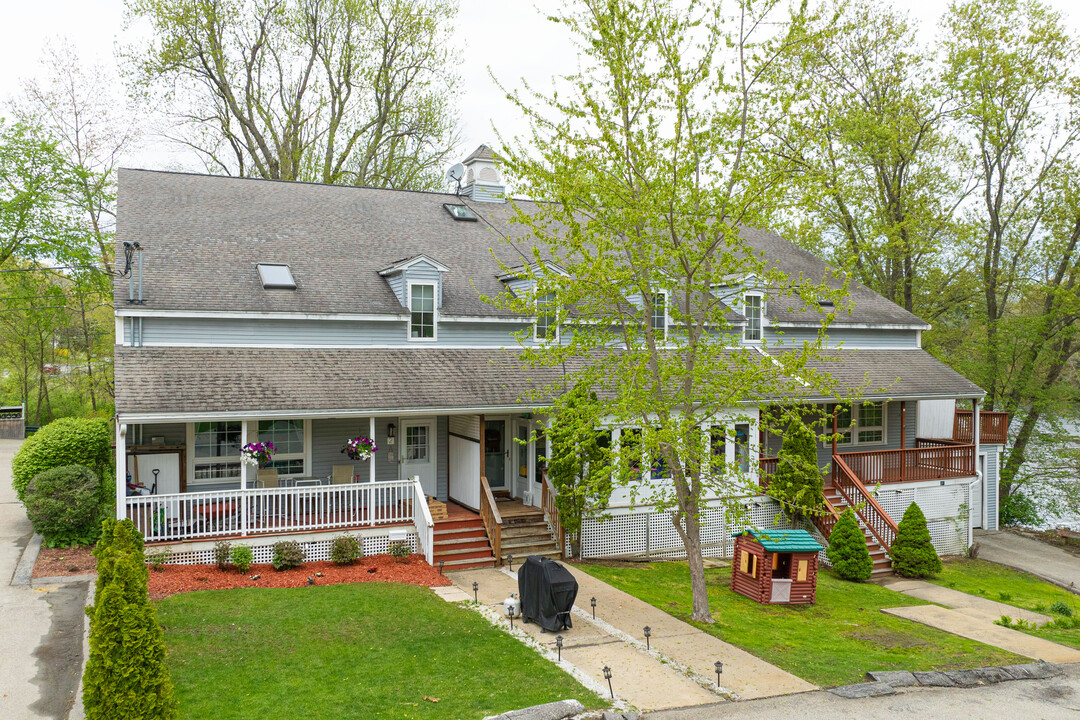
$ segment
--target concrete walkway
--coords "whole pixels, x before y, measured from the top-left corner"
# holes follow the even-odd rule
[[[880,583],[883,587],[907,595],[953,609],[971,617],[993,623],[1005,615],[1014,619],[1020,619],[1042,626],[1052,620],[1050,616],[1019,608],[1011,605],[955,590],[921,580],[913,579],[906,579],[894,576]]]
[[[1080,558],[1058,547],[1007,531],[975,531],[975,539],[980,545],[979,558],[1028,572],[1080,594]]]
[[[85,580],[52,585],[10,585],[22,552],[32,535],[32,529],[11,485],[10,462],[20,442],[0,439],[0,649],[0,718],[15,720],[45,718],[66,719],[74,701],[82,664],[84,616],[83,610],[89,582]]]
[[[752,698],[815,690],[815,686],[681,621],[572,567],[566,566],[580,583],[572,629],[564,631],[563,657],[606,687],[601,670],[606,665],[612,669],[612,684],[616,694],[640,710],[650,710],[715,704],[726,699],[715,688],[714,663],[719,660],[725,664],[721,683],[727,697]],[[472,582],[478,582],[480,602],[490,605],[499,604],[512,592],[517,592],[516,579],[499,569],[483,569],[449,574],[454,584],[472,598]],[[522,627],[539,642],[554,647],[554,637],[533,623]],[[645,625],[651,628],[651,653],[645,652],[643,632]],[[597,622],[592,622],[589,599],[597,598]]]

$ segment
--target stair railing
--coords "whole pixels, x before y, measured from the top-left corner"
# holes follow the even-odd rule
[[[496,565],[502,565],[501,546],[501,533],[502,519],[486,476],[481,476],[480,514],[491,546]]]
[[[888,552],[898,532],[898,525],[884,510],[877,501],[839,455],[834,455],[832,461],[832,479],[833,485],[870,531],[879,544]]]
[[[553,534],[556,546],[560,554],[560,558],[565,558],[564,543],[565,535],[555,502],[556,492],[545,473],[543,478],[542,491],[542,506],[545,518],[549,525]]]
[[[831,537],[831,533],[840,516],[838,509],[831,503],[827,497],[822,497],[824,509],[810,513],[811,520],[827,541]]]

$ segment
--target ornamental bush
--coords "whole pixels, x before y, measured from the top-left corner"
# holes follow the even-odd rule
[[[778,455],[778,468],[769,483],[768,494],[780,501],[788,514],[797,517],[808,511],[813,511],[822,505],[823,487],[823,476],[817,464],[817,455],[814,433],[798,418],[793,418],[786,431]]]
[[[66,547],[74,545],[89,545],[97,540],[101,530],[101,522],[106,511],[101,498],[99,478],[88,468],[77,465],[66,465],[41,472],[33,478],[25,488],[25,505],[27,515],[36,532],[42,535],[44,544],[49,547]]]
[[[292,541],[281,541],[273,544],[272,564],[275,570],[280,571],[299,567],[303,564],[305,557],[305,553],[302,547],[298,542]]]
[[[67,417],[56,420],[44,426],[24,441],[12,461],[13,486],[20,500],[25,500],[25,490],[31,479],[44,471],[63,466],[82,465],[94,472],[102,483],[102,500],[107,503],[114,498],[112,482],[115,478],[115,471],[112,466],[112,450],[110,446],[113,435],[112,425],[108,420]]]
[[[216,542],[212,551],[215,564],[217,565],[218,569],[223,571],[227,570],[230,562],[232,551],[232,545],[230,541],[226,540],[221,540]]]
[[[898,527],[897,535],[890,550],[894,572],[904,577],[921,578],[934,576],[942,570],[942,564],[932,543],[924,514],[918,504],[913,502],[908,507]]]
[[[166,652],[163,634],[147,592],[147,570],[141,536],[129,520],[103,522],[101,539],[94,553],[99,562],[94,604],[86,609],[90,619],[90,651],[83,677],[83,702],[87,720],[113,720],[117,718],[138,718],[142,720],[171,720],[179,715],[165,661]]]
[[[829,538],[829,545],[826,554],[834,569],[841,578],[854,581],[863,581],[870,578],[873,568],[873,563],[868,550],[865,537],[850,506],[844,512],[836,523]]]
[[[360,541],[355,537],[347,535],[335,538],[331,543],[330,552],[330,557],[331,561],[338,565],[350,565],[354,563],[356,559],[362,556],[362,550]]]
[[[246,573],[250,568],[253,563],[254,555],[251,546],[245,545],[238,545],[232,549],[230,556],[231,564],[242,574]]]

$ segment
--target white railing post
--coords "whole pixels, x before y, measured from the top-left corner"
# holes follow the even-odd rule
[[[434,524],[418,474],[412,477],[413,497],[413,520],[425,559],[429,565],[433,565],[433,528]]]

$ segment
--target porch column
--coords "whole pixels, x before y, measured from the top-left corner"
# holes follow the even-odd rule
[[[978,399],[973,399],[973,416],[972,431],[973,433],[972,474],[978,476],[979,470],[979,459],[981,424],[981,412]],[[987,514],[988,486],[985,477],[982,477],[980,482],[982,495],[980,524],[983,529],[986,529],[988,523],[986,521]],[[972,521],[969,518],[969,529]]]
[[[486,430],[485,417],[482,413],[479,417],[479,435],[480,441],[479,474],[478,483],[481,487],[481,494],[483,493],[482,480],[485,475],[485,468]]]
[[[901,401],[900,406],[900,429],[901,449],[904,450],[907,448],[906,441],[906,401]],[[906,459],[906,454],[901,452],[900,459],[900,481],[903,482],[905,478]]]
[[[376,453],[373,453],[369,459],[369,481],[374,483],[376,479],[375,458]],[[368,436],[373,442],[375,437],[375,417],[371,416],[369,419],[369,434]]]
[[[117,521],[126,518],[126,435],[128,426],[117,419],[116,426],[116,486],[115,490],[116,507],[115,511]]]
[[[834,457],[837,453],[837,444],[838,422],[838,405],[834,405],[832,429],[833,438],[832,439],[832,454]]]
[[[241,462],[240,467],[240,490],[247,490],[248,474],[248,464],[245,462]],[[242,448],[249,443],[248,436],[248,425],[247,421],[241,421],[241,434],[240,443]]]

